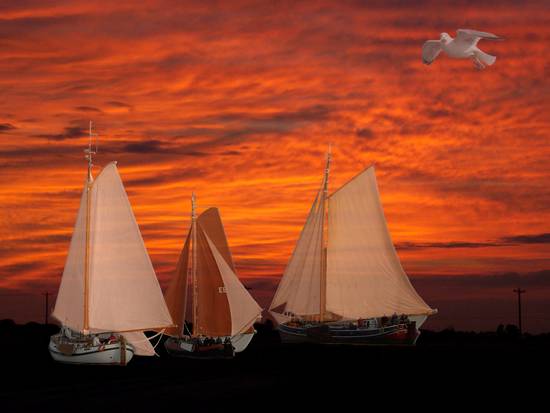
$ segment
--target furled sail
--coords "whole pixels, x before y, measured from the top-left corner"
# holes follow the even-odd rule
[[[342,317],[352,319],[376,317],[393,314],[428,315],[434,312],[415,291],[402,267],[389,233],[381,204],[375,174],[374,167],[369,167],[329,197],[327,263],[327,310]]]
[[[285,270],[270,307],[272,313],[292,314],[301,316],[316,315],[320,314],[320,296],[321,268],[323,249],[322,241],[324,214],[324,182],[315,199],[295,247],[294,251]]]
[[[89,210],[86,206],[86,189],[85,189],[58,297],[53,315],[64,324],[77,331],[84,331],[83,321],[86,309],[84,297],[84,271],[86,259],[86,209],[90,212],[89,221],[88,264],[88,308],[89,332],[114,332],[135,331],[168,327],[173,323],[165,303],[158,282],[121,180],[114,162],[105,167],[91,186]]]

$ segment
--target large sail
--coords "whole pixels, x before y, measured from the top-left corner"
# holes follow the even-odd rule
[[[209,208],[198,217],[196,225],[197,231],[196,257],[197,287],[197,327],[194,333],[209,336],[221,336],[234,335],[242,332],[250,327],[261,313],[261,309],[241,283],[235,273],[233,263],[221,219],[217,208]]]
[[[433,314],[432,310],[415,291],[402,267],[390,237],[379,196],[374,167],[370,167],[357,176],[329,197],[327,263],[327,310],[342,317],[352,319],[386,316],[394,314],[424,315]]]
[[[86,244],[86,221],[87,199],[87,191],[85,185],[81,198],[80,205],[70,244],[69,251],[66,261],[54,309],[52,316],[64,325],[69,327],[75,331],[82,331],[84,327],[84,283]]]
[[[202,229],[208,236],[210,240],[224,259],[233,272],[235,270],[234,265],[224,229],[219,212],[218,208],[209,208],[202,213],[198,219],[198,222]]]
[[[196,292],[195,297],[197,301],[194,305],[196,312],[195,318],[197,325],[193,327],[194,335],[201,335],[214,337],[230,335],[231,331],[231,320],[229,303],[220,271],[201,224],[201,216],[198,217],[196,226],[197,230],[195,251],[196,261]]]
[[[190,232],[180,258],[179,270],[166,295],[167,302],[174,317],[176,312],[181,315],[185,305],[186,284],[185,279],[190,278],[185,276],[183,268],[188,266],[189,256],[194,254],[195,260],[196,283],[193,307],[196,312],[195,318],[196,324],[193,328],[193,334],[213,337],[220,336],[230,336],[241,333],[251,327],[261,313],[261,309],[236,276],[232,259],[218,209],[214,208],[209,208],[198,217],[196,223],[196,244],[192,246],[192,228]],[[174,335],[181,336],[181,327],[178,331],[168,331]],[[175,296],[180,293],[179,299]]]
[[[84,318],[87,309],[90,332],[127,331],[161,328],[172,325],[172,321],[164,300],[155,274],[115,163],[111,163],[105,167],[96,180],[92,183],[90,192],[84,189],[76,222],[54,311],[52,315],[64,325],[76,331],[85,331]],[[86,261],[88,265],[88,306],[85,302],[85,271]],[[88,224],[88,257],[86,257],[86,244],[87,220]],[[90,195],[89,209],[87,204]]]
[[[165,334],[176,337],[182,336],[184,333],[183,329],[184,327],[187,303],[188,285],[188,278],[190,259],[189,260],[191,237],[191,230],[187,237],[182,250],[180,254],[176,268],[176,273],[165,293],[165,300],[175,326],[166,329]]]
[[[117,169],[115,163],[109,163],[93,183],[90,221],[89,268],[89,327],[92,332],[111,331],[151,330],[172,325],[172,321],[164,300],[161,290]]]
[[[320,296],[321,268],[323,249],[322,241],[324,214],[323,201],[323,194],[324,182],[315,199],[294,250],[280,282],[270,307],[271,312],[299,315],[303,316],[320,314]]]
[[[262,311],[262,309],[248,292],[240,281],[235,273],[226,261],[222,254],[217,248],[211,240],[209,236],[205,234],[214,258],[218,266],[224,285],[223,292],[227,297],[229,303],[231,322],[231,336],[244,332],[251,327],[260,315]]]

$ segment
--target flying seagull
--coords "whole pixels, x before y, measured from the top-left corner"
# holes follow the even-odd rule
[[[428,65],[432,63],[443,50],[450,58],[471,58],[477,69],[484,69],[487,65],[491,65],[495,62],[496,57],[486,53],[477,48],[477,44],[481,39],[496,40],[503,40],[502,38],[490,33],[467,29],[458,29],[456,38],[453,39],[448,33],[440,33],[440,40],[429,40],[425,42],[422,48],[422,62]]]

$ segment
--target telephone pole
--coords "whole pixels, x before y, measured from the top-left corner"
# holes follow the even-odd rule
[[[49,321],[49,292],[46,292],[42,294],[45,296],[45,325],[47,325]]]
[[[521,299],[521,294],[527,292],[519,287],[518,288],[513,290],[513,292],[517,294],[518,300],[518,324],[520,335],[521,337],[522,335],[522,318]]]

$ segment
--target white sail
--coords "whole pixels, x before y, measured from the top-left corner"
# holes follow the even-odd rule
[[[89,268],[89,329],[94,332],[156,329],[172,325],[172,321],[164,300],[161,290],[117,169],[115,163],[110,163],[102,171],[93,184],[90,221]]]
[[[52,316],[64,325],[69,327],[75,331],[82,331],[84,319],[84,279],[85,265],[86,243],[86,221],[87,199],[87,191],[85,185],[81,198],[80,205],[70,244],[69,251],[66,261],[54,309]]]
[[[327,263],[327,311],[351,319],[378,317],[395,313],[412,315],[433,314],[432,310],[415,291],[402,267],[390,237],[379,196],[374,167],[369,167],[329,197]]]
[[[231,335],[233,336],[243,332],[250,328],[261,314],[262,309],[242,284],[235,273],[230,267],[226,260],[218,250],[207,234],[205,233],[209,246],[217,265],[224,284],[226,294],[228,299],[231,316]]]
[[[142,356],[153,356],[156,354],[155,350],[150,341],[141,330],[134,332],[128,332],[122,334],[127,342],[131,344],[134,348],[134,354]]]
[[[321,189],[316,197],[291,257],[280,282],[270,307],[271,312],[290,313],[298,315],[318,315],[320,311],[320,289],[322,253],[322,236],[324,215],[323,200],[323,189]]]

